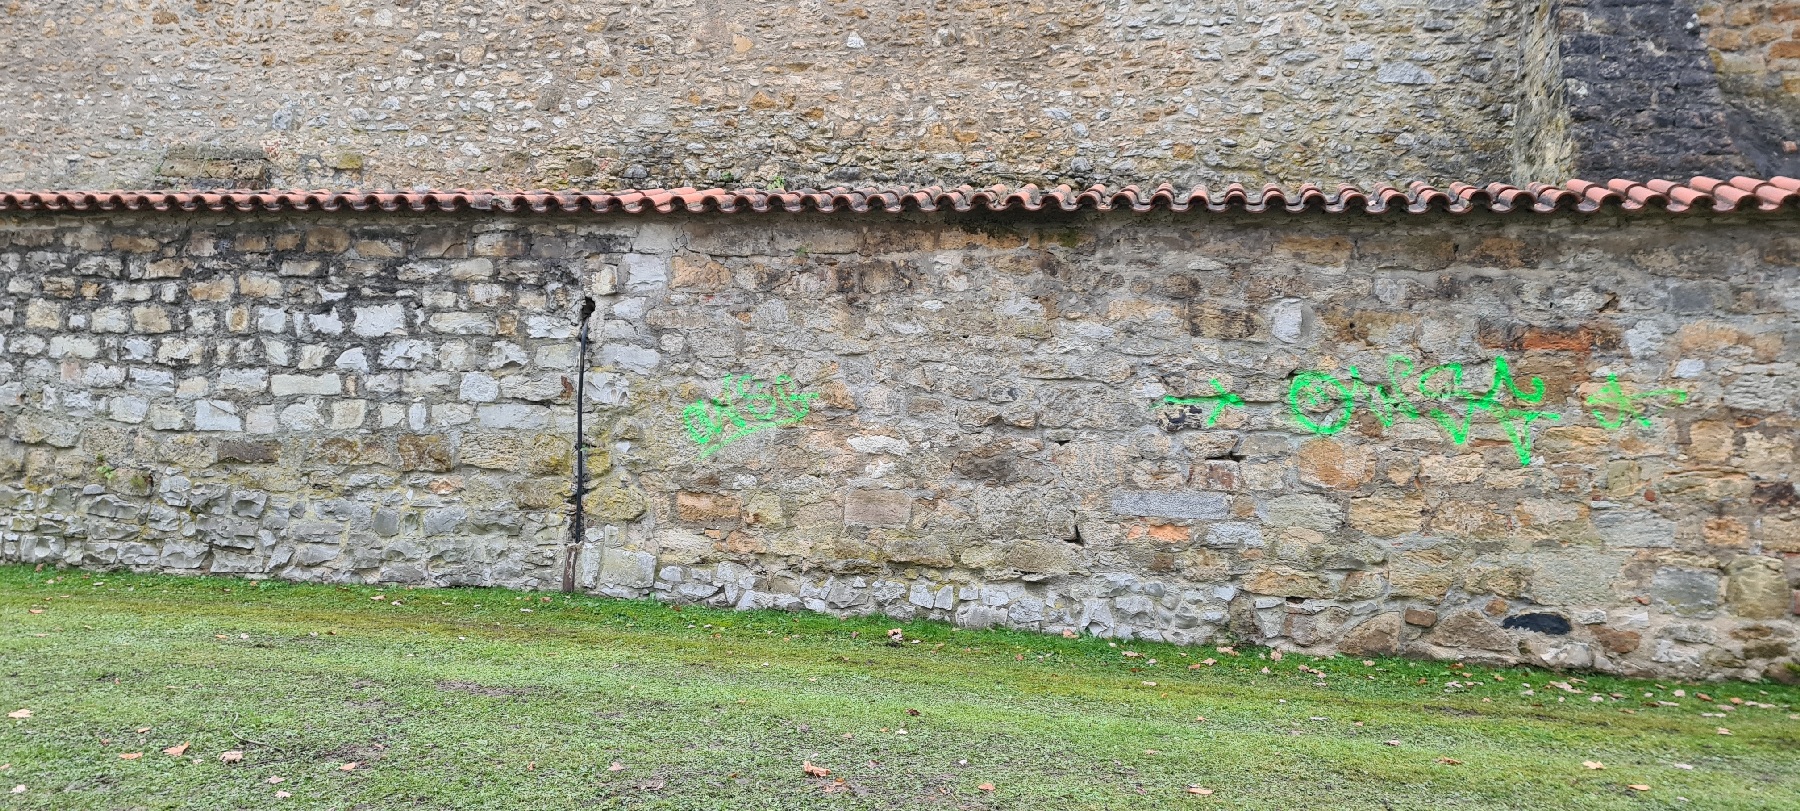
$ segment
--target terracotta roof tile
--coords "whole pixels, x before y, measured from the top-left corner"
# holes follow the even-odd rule
[[[807,212],[1057,211],[1284,212],[1458,214],[1479,210],[1532,213],[1660,210],[1675,213],[1703,210],[1722,212],[1800,209],[1800,180],[1781,176],[1765,180],[1740,176],[1725,180],[1697,176],[1683,183],[1658,179],[1641,183],[1620,179],[1597,183],[1574,178],[1560,185],[1453,184],[1446,190],[1415,182],[1402,189],[1385,184],[1369,191],[1345,185],[1330,191],[1309,183],[1292,190],[1271,185],[1251,190],[1235,182],[1216,192],[1203,185],[1184,190],[1170,185],[1042,189],[1034,185],[1007,187],[836,188],[771,191],[762,189],[631,189],[614,191],[482,190],[365,191],[361,190],[93,191],[21,190],[0,193],[0,211],[90,212],[95,211],[446,211],[625,214]]]

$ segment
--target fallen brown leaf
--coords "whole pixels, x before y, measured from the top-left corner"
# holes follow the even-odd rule
[[[1590,770],[1604,770],[1606,767],[1603,763],[1595,761],[1584,761],[1582,765]]]
[[[179,757],[185,754],[190,745],[189,742],[185,742],[163,749],[162,753],[172,756]]]
[[[1631,784],[1626,787],[1632,790],[1642,792],[1651,790],[1650,785],[1640,784]]]
[[[1464,765],[1464,761],[1459,760],[1447,757],[1438,757],[1435,762],[1446,765]]]
[[[1281,661],[1284,657],[1283,651],[1275,650],[1270,653],[1270,659],[1274,661]]]
[[[130,752],[128,753],[120,753],[118,757],[122,760],[135,760],[142,757],[142,752]]]
[[[359,766],[359,762],[347,762],[338,767],[338,770],[347,772],[354,771]]]
[[[1725,736],[1728,736],[1733,734],[1728,728],[1720,727],[1717,730],[1717,734]]]
[[[151,729],[151,727],[142,727],[135,730],[137,734],[143,734],[149,732]]]
[[[1213,794],[1214,790],[1202,787],[1198,785],[1189,785],[1186,789],[1187,793],[1202,796],[1208,796]]]
[[[807,761],[803,761],[803,772],[809,777],[825,777],[830,775],[830,770],[822,767],[816,766]]]
[[[272,776],[267,779],[267,783],[274,785],[284,782],[285,778],[280,776]]]
[[[994,784],[990,782],[984,782],[977,786],[978,790],[985,792],[993,792],[997,789]]]
[[[1396,738],[1392,740],[1388,740],[1384,742],[1386,745],[1393,746],[1400,746],[1402,742]]]
[[[274,795],[276,798],[281,799],[291,798],[292,794],[286,791],[277,791]]]
[[[220,756],[221,761],[227,763],[234,763],[241,762],[244,758],[244,753],[239,750],[231,750],[222,753]]]
[[[31,608],[33,609],[28,609],[28,614],[39,615],[44,613],[44,609]]]
[[[618,761],[612,761],[607,768],[611,772],[617,772],[622,771],[626,768],[622,762]]]
[[[8,713],[8,718],[15,719],[20,719],[31,718],[33,714],[31,710],[22,708]]]

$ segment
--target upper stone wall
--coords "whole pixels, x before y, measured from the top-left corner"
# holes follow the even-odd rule
[[[1519,63],[1520,11],[1513,0],[1370,0],[1361,3],[1236,0],[1082,2],[805,2],[774,4],[736,0],[421,3],[69,2],[8,3],[0,13],[0,46],[12,57],[0,80],[0,186],[109,187],[181,186],[578,187],[875,183],[1379,182],[1507,179]]]

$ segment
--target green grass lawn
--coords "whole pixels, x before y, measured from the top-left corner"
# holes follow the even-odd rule
[[[405,590],[45,570],[0,566],[0,713],[0,746],[0,808],[62,809],[239,808],[599,808],[1434,809],[1800,809],[1800,690],[1769,685],[1661,683],[1407,661],[1273,656],[1265,649],[1190,648],[771,612],[745,613],[495,590]],[[888,644],[887,629],[904,628],[904,643]],[[831,773],[809,777],[806,761]]]

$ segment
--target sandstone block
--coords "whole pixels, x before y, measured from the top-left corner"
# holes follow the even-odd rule
[[[1331,591],[1320,576],[1313,573],[1277,566],[1259,568],[1246,575],[1242,583],[1243,590],[1248,593],[1284,597],[1327,597]]]
[[[1415,626],[1428,628],[1438,624],[1438,612],[1426,609],[1408,607],[1402,616],[1406,624]]]
[[[1641,643],[1641,634],[1634,631],[1613,629],[1603,626],[1594,626],[1589,629],[1595,640],[1607,651],[1619,655],[1625,655],[1637,650]]]
[[[448,438],[439,435],[404,434],[397,438],[395,446],[397,467],[404,471],[448,472],[453,467],[451,450]]]
[[[1452,648],[1473,648],[1496,652],[1505,652],[1515,650],[1515,646],[1509,635],[1477,612],[1465,611],[1454,614],[1440,622],[1428,638],[1435,645]]]
[[[1030,573],[1043,574],[1067,574],[1076,568],[1076,550],[1069,544],[1053,541],[1021,540],[1010,545],[1001,561],[1003,566]]]
[[[1775,558],[1755,556],[1742,556],[1733,561],[1727,569],[1725,599],[1732,612],[1741,617],[1753,619],[1774,619],[1789,613],[1791,594],[1781,560]]]
[[[1368,482],[1374,476],[1375,462],[1373,454],[1363,447],[1331,439],[1320,438],[1303,443],[1295,456],[1301,481],[1312,485],[1334,489],[1354,489]]]
[[[849,490],[844,495],[844,525],[851,526],[898,528],[907,526],[911,519],[912,497],[904,491],[886,490]]]
[[[684,492],[676,493],[676,513],[679,520],[695,523],[715,524],[734,523],[739,520],[742,510],[742,504],[738,497],[729,493]]]
[[[1391,655],[1399,653],[1401,648],[1402,617],[1397,613],[1383,613],[1370,618],[1354,628],[1342,637],[1337,646],[1338,650],[1351,656]]]
[[[1349,523],[1354,528],[1379,537],[1390,537],[1417,532],[1422,530],[1426,505],[1423,497],[1417,494],[1408,494],[1399,496],[1378,496],[1350,500]]]

